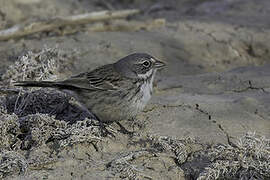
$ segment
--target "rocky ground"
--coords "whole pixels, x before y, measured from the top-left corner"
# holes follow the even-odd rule
[[[0,177],[10,179],[168,179],[270,179],[270,173],[270,108],[270,67],[269,63],[270,53],[270,26],[268,19],[270,12],[270,1],[263,0],[259,3],[255,0],[211,0],[207,1],[193,0],[146,1],[138,0],[121,1],[117,0],[98,1],[74,0],[46,0],[16,0],[12,1],[0,0],[0,31],[18,24],[59,16],[67,16],[102,10],[141,9],[140,13],[121,20],[113,20],[100,23],[58,28],[52,31],[42,32],[0,42],[0,87]],[[127,120],[120,123],[129,130],[136,132],[132,135],[126,134],[116,124],[102,125],[97,120],[85,118],[84,111],[75,106],[75,99],[52,89],[17,89],[12,86],[13,80],[32,79],[59,79],[112,62],[132,52],[147,52],[166,62],[169,66],[160,72],[155,82],[154,95],[142,114],[133,121]],[[154,21],[159,25],[148,25]],[[109,27],[104,29],[95,27]]]

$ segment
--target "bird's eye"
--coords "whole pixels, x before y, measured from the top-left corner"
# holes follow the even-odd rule
[[[149,61],[145,61],[142,63],[144,67],[150,67],[151,63]]]

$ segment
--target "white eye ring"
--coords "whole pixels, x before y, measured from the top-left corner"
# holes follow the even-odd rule
[[[143,64],[143,66],[148,67],[150,67],[151,63],[149,61],[145,61],[141,64]]]

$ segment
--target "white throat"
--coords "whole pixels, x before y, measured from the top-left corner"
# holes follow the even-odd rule
[[[140,94],[139,98],[135,100],[136,102],[137,108],[140,112],[143,109],[150,99],[152,95],[153,87],[154,75],[155,77],[156,70],[151,70],[146,74],[143,75],[144,79],[146,79],[140,87]],[[148,81],[148,79],[150,76],[151,78]],[[142,76],[141,77],[142,79]],[[145,78],[146,77],[148,78]]]

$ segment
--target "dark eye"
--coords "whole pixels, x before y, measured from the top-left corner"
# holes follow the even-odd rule
[[[142,63],[144,67],[150,67],[151,63],[149,61],[145,61]]]

